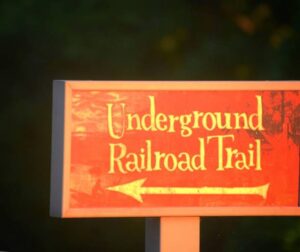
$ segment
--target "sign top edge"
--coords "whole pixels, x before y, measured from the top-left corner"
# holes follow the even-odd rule
[[[54,81],[54,83],[59,85],[63,84],[73,89],[81,89],[90,90],[97,89],[110,90],[114,89],[123,90],[300,90],[300,81],[141,81],[107,81],[103,80],[99,81],[71,80],[66,80],[64,81]]]

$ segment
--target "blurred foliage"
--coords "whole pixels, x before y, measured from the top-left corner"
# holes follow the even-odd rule
[[[234,0],[174,0],[168,3],[163,1],[113,0],[58,1],[30,0],[1,0],[0,7],[1,81],[3,106],[1,106],[2,157],[0,193],[1,200],[0,217],[1,225],[0,250],[19,251],[143,251],[144,241],[144,219],[86,219],[66,220],[49,218],[49,189],[51,130],[51,93],[53,79],[85,79],[106,80],[138,79],[153,80],[159,79],[180,80],[287,80],[300,79],[299,60],[300,1],[288,1],[270,0],[266,1]],[[202,221],[202,251],[300,251],[300,222],[298,218],[207,218]]]

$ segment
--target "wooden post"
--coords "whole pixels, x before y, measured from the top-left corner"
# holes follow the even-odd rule
[[[190,252],[200,252],[200,217],[162,217],[158,218],[146,218],[146,241],[145,245],[146,247],[145,251],[148,252],[183,252],[181,251]]]

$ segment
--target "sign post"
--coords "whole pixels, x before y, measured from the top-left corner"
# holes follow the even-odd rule
[[[200,217],[162,217],[160,218],[146,218],[146,234],[145,245],[146,249],[145,252],[179,252],[183,251],[194,252],[200,252]]]
[[[299,186],[300,102],[300,82],[221,82],[217,82],[94,81],[58,81],[54,82],[51,185],[51,215],[64,218],[77,217],[161,217],[146,219],[146,252],[161,251],[159,252],[200,251],[200,216],[299,216]]]

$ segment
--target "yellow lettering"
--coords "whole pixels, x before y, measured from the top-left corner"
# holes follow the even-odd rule
[[[110,148],[110,161],[109,174],[114,174],[115,172],[115,163],[120,172],[126,174],[127,172],[123,169],[123,165],[122,164],[121,159],[124,158],[127,150],[126,146],[124,144],[118,143],[120,144],[109,144]],[[116,158],[115,155],[115,148],[117,147],[120,149],[119,154]]]
[[[158,113],[160,114],[157,114],[156,119],[156,126],[158,130],[162,131],[166,131],[168,127],[167,126],[165,123],[166,123],[168,119],[166,115],[162,113]]]
[[[249,118],[249,125],[252,130],[258,130],[262,131],[265,130],[263,126],[263,122],[262,118],[263,114],[262,103],[262,97],[260,96],[256,96],[257,102],[257,113],[251,114]],[[255,124],[256,121],[256,126]]]
[[[203,122],[203,126],[206,130],[211,131],[215,129],[216,127],[216,119],[213,113],[209,112],[208,112],[204,114],[202,124]]]
[[[235,138],[234,135],[217,135],[215,136],[209,136],[207,139],[208,143],[213,139],[217,139],[218,153],[218,166],[217,171],[224,171],[224,166],[223,159],[224,161],[223,154],[224,139],[229,138],[230,138],[233,142]]]
[[[113,104],[109,103],[107,104],[108,114],[107,118],[108,124],[108,131],[110,136],[115,139],[121,139],[123,137],[124,133],[124,118],[122,118],[122,125],[121,134],[119,135],[115,134],[114,129],[113,118],[113,114],[112,110]],[[124,117],[125,104],[121,103],[123,104],[120,104],[122,109],[122,117]]]

